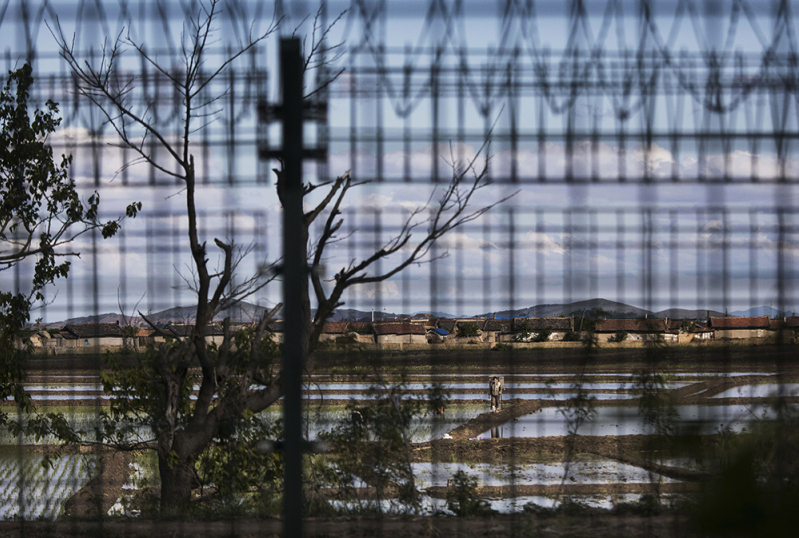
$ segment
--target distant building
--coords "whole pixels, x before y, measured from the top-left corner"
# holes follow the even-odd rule
[[[448,333],[452,335],[456,335],[458,320],[442,318],[437,320],[437,328],[444,329]]]
[[[515,336],[513,328],[513,320],[509,319],[487,319],[483,329],[483,341],[490,342],[510,342],[515,341]]]
[[[67,324],[60,330],[64,340],[65,347],[82,347],[113,346],[122,347],[125,343],[125,335],[121,327],[116,323],[94,323],[92,324]]]
[[[770,320],[768,316],[762,316],[758,317],[711,317],[709,326],[714,330],[716,340],[725,339],[739,339],[762,338],[766,337],[770,335]]]
[[[160,336],[167,340],[174,339],[182,340],[193,336],[195,326],[192,324],[176,324],[170,323],[163,328],[158,330],[153,336]],[[222,325],[217,323],[210,323],[206,326],[205,333],[205,339],[206,343],[213,343],[218,345],[222,344],[224,337],[224,333]]]
[[[689,332],[692,336],[692,341],[707,341],[712,340],[716,337],[714,331],[705,324],[697,323],[695,327]]]
[[[340,322],[328,322],[324,324],[322,332],[319,338],[319,342],[334,341],[339,338],[345,337],[349,331],[348,327],[350,322],[342,321]]]
[[[614,341],[617,334],[623,332],[627,334],[626,341],[659,341],[675,343],[679,340],[678,330],[669,328],[669,321],[665,319],[654,318],[652,319],[610,319],[598,320],[596,324],[595,335],[599,343]]]
[[[373,327],[376,344],[395,344],[399,343],[408,344],[427,344],[426,331],[422,325],[408,322],[401,322],[399,323],[376,323]]]
[[[271,334],[272,340],[276,343],[283,343],[285,340],[285,332],[284,323],[281,319],[268,323],[267,328],[267,332]]]

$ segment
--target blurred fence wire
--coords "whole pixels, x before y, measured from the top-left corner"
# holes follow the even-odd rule
[[[447,327],[449,341],[430,335],[405,355],[377,339],[371,352],[411,369],[410,384],[447,380],[452,419],[439,423],[416,417],[414,443],[438,439],[478,416],[489,374],[506,373],[509,397],[519,405],[541,396],[544,418],[505,424],[501,436],[566,436],[550,425],[566,418],[562,394],[596,397],[589,415],[596,424],[627,423],[613,435],[652,433],[627,414],[639,408],[621,402],[644,395],[653,386],[632,379],[642,362],[630,351],[615,368],[584,368],[601,349],[578,347],[561,372],[542,352],[565,353],[569,346],[530,351],[537,333],[521,320],[568,318],[573,325],[561,332],[578,333],[603,318],[665,319],[662,341],[747,339],[760,344],[795,342],[799,237],[796,185],[799,181],[799,79],[795,5],[787,0],[570,0],[566,2],[449,0],[223,1],[200,73],[210,100],[207,114],[194,124],[198,217],[202,239],[225,238],[249,253],[238,266],[237,279],[260,272],[282,254],[282,207],[276,191],[282,153],[278,37],[299,36],[306,65],[302,180],[316,185],[347,173],[362,185],[339,209],[345,221],[324,262],[325,278],[333,282],[340,267],[375,252],[401,232],[410,212],[434,206],[453,176],[468,167],[486,168],[492,183],[479,191],[478,205],[501,204],[444,236],[431,247],[428,263],[413,264],[389,280],[347,290],[334,322],[400,321],[428,311],[444,321],[421,323],[422,334]],[[79,239],[70,276],[52,287],[36,316],[46,325],[112,322],[120,312],[142,326],[138,311],[175,324],[192,320],[193,275],[182,182],[143,162],[120,142],[111,122],[79,90],[55,38],[62,31],[84,65],[102,66],[117,38],[129,36],[170,71],[142,59],[130,45],[119,61],[127,100],[163,133],[180,140],[185,96],[174,91],[173,77],[180,73],[181,47],[203,2],[154,0],[26,0],[0,3],[0,39],[6,72],[28,61],[34,66],[33,102],[57,101],[64,122],[48,143],[75,158],[69,172],[83,193],[100,192],[104,214],[114,215],[132,199],[143,201],[141,216],[127,222],[113,243],[88,235]],[[524,502],[562,503],[557,477],[571,472],[584,485],[627,476],[650,484],[655,472],[668,496],[683,491],[667,484],[706,469],[675,472],[680,455],[641,470],[641,460],[605,450],[609,463],[598,472],[589,461],[546,464],[527,456],[522,442],[509,445],[513,456],[501,464],[478,461],[478,486],[496,509],[521,513]],[[690,375],[670,353],[659,389],[672,391],[681,421],[705,424],[717,419],[735,429],[741,409],[767,415],[765,398],[775,395],[759,383],[736,384],[720,374],[777,374],[787,365],[782,350],[762,364],[755,349],[723,349]],[[0,506],[0,517],[56,518],[66,497],[62,479],[39,477],[31,498],[23,476],[33,460],[8,451],[6,467],[20,494]],[[76,397],[96,397],[97,371],[78,362],[58,372],[32,373],[35,401],[54,391],[79,421],[89,419],[74,410],[100,410],[100,398],[89,407],[73,407]],[[306,386],[306,405],[320,412],[306,424],[315,432],[349,417],[346,399],[367,400],[369,388],[338,379],[326,369],[328,387]],[[455,461],[413,461],[435,509],[444,510]],[[250,322],[283,299],[279,285],[265,287],[230,314],[238,322]],[[0,277],[2,290],[26,289],[33,265],[24,262]],[[251,48],[211,81],[211,75],[242,45],[274,24],[279,32]],[[638,343],[646,341],[632,320],[607,334]],[[70,457],[64,464],[83,485],[93,464]],[[471,348],[454,334],[471,322],[480,326]],[[132,130],[152,156],[164,154],[157,140]],[[94,387],[83,390],[57,380],[63,372]],[[436,353],[467,353],[462,369]],[[713,390],[728,407],[691,397]],[[605,507],[627,501],[625,495],[610,499],[590,501]],[[724,326],[728,314],[755,321]],[[562,454],[591,452],[565,443]],[[575,385],[571,376],[577,371],[591,374]],[[787,392],[799,381],[779,377]],[[721,377],[710,383],[699,375],[716,372]],[[330,502],[342,514],[353,504]],[[502,343],[508,355],[488,351]],[[316,400],[334,400],[326,412]]]

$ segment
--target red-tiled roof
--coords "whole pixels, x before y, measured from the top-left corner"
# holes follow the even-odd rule
[[[424,327],[420,325],[407,322],[403,323],[390,323],[374,324],[374,330],[377,335],[400,334],[400,335],[413,334],[425,335],[426,331]]]
[[[795,328],[799,328],[799,317],[790,317],[786,319],[785,324],[786,327]]]
[[[764,329],[768,329],[770,325],[768,316],[763,316],[759,317],[724,317],[722,318],[710,317],[710,326],[716,329],[747,329],[751,328]]]
[[[616,332],[620,331],[640,333],[662,333],[666,332],[666,319],[608,319],[606,320],[598,320],[596,323],[596,332]]]
[[[324,324],[322,332],[326,334],[345,334],[348,332],[348,328],[349,322],[328,322]]]

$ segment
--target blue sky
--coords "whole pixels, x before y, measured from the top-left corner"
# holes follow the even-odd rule
[[[770,303],[793,310],[797,304],[795,186],[799,165],[794,143],[798,128],[796,97],[770,85],[787,74],[778,62],[764,62],[766,51],[778,56],[795,50],[795,18],[778,16],[769,1],[653,2],[653,17],[647,23],[635,9],[639,2],[585,1],[586,18],[569,19],[567,2],[537,2],[537,18],[517,6],[506,18],[492,2],[464,2],[462,17],[453,11],[457,3],[390,2],[385,17],[353,9],[334,28],[330,38],[345,44],[337,64],[346,72],[331,86],[329,175],[351,170],[356,178],[375,180],[349,197],[346,228],[354,237],[331,250],[326,265],[330,273],[380,242],[375,227],[379,221],[384,240],[411,210],[430,199],[436,165],[440,180],[448,179],[448,162],[471,160],[486,138],[487,126],[494,126],[492,144],[477,156],[477,165],[489,154],[494,185],[480,192],[478,203],[489,204],[517,191],[515,198],[440,243],[444,259],[410,269],[399,278],[348,295],[346,307],[406,312],[433,309],[467,315],[599,296],[657,310],[671,306],[736,310]],[[49,30],[36,19],[41,2],[26,3],[34,21],[27,30],[9,7],[0,40],[8,69],[24,57],[27,38],[36,46],[41,98],[53,97],[63,105],[64,127],[52,140],[57,150],[74,154],[73,175],[86,194],[98,187],[109,216],[133,199],[144,202],[143,217],[126,224],[124,238],[97,242],[95,257],[88,237],[79,243],[84,255],[74,263],[72,277],[52,290],[55,298],[44,314],[48,321],[99,311],[157,310],[192,302],[181,278],[190,274],[180,187],[142,165],[116,173],[129,156],[113,146],[115,137],[88,103],[74,100],[62,83],[66,71]],[[218,235],[255,248],[240,270],[251,272],[280,253],[280,209],[270,180],[271,163],[259,162],[255,149],[259,134],[253,105],[223,101],[215,121],[194,139],[204,185],[197,194],[207,241]],[[175,2],[131,2],[122,17],[118,2],[51,2],[40,18],[53,24],[57,13],[67,35],[75,32],[78,48],[99,53],[105,35],[112,39],[124,28],[164,59],[177,44],[182,26],[175,12],[166,26],[145,16],[160,6],[176,12]],[[247,74],[269,73],[263,88],[270,99],[276,96],[276,36],[258,54],[235,63],[234,96],[248,91]],[[227,2],[223,9],[243,8],[256,33],[270,23],[272,11],[269,3]],[[221,53],[240,38],[243,25],[222,16],[212,50]],[[281,31],[289,34],[317,4],[292,1]],[[442,51],[439,98],[434,102],[428,86],[435,51]],[[171,102],[148,89],[141,96],[155,101],[159,115],[168,115]],[[724,90],[713,93],[710,58],[720,63]],[[252,300],[268,306],[280,298],[278,285]],[[331,19],[350,4],[330,1],[327,15]],[[136,72],[141,65],[128,50],[125,67]],[[306,164],[307,179],[318,182],[317,167]],[[515,82],[509,94],[504,83],[509,69]],[[268,130],[270,143],[277,144],[278,127]],[[306,36],[311,32],[309,19],[296,32]],[[0,275],[2,287],[14,284],[10,275]],[[389,68],[389,75],[376,75],[375,66]],[[567,184],[569,174],[588,184]],[[790,134],[783,147],[775,134]],[[581,85],[569,91],[576,72]],[[210,54],[209,69],[222,56]],[[224,92],[230,79],[211,90]],[[697,132],[709,134],[700,145]],[[438,146],[430,135],[438,128]]]

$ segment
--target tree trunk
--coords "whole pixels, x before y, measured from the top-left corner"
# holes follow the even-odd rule
[[[159,454],[159,471],[161,482],[161,497],[160,502],[162,514],[177,510],[186,505],[191,501],[191,496],[192,486],[195,479],[193,467],[191,463],[183,461],[174,462],[170,463],[167,459]]]

